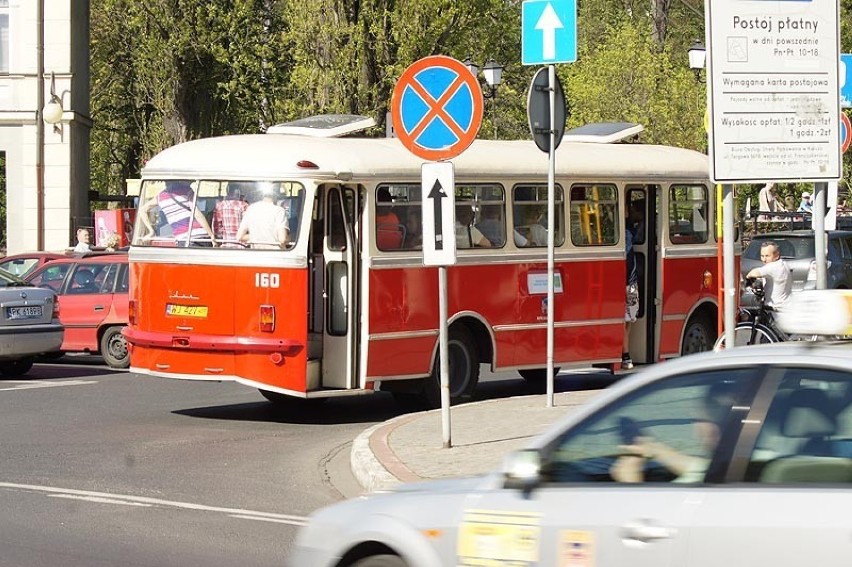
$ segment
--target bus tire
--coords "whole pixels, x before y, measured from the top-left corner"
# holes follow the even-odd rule
[[[366,557],[355,562],[352,567],[406,567],[406,564],[400,556],[385,554],[387,555],[378,555]]]
[[[450,395],[451,403],[456,403],[470,398],[478,383],[480,367],[476,346],[470,332],[466,327],[460,325],[452,327],[449,331],[448,340]],[[440,356],[435,358],[435,363],[430,377],[425,380],[424,396],[428,407],[433,408],[441,407],[440,369]]]
[[[712,350],[714,334],[711,323],[707,317],[702,315],[696,315],[691,318],[687,324],[684,334],[681,350],[681,355],[684,356]]]
[[[122,327],[117,326],[113,326],[106,329],[101,337],[100,344],[100,353],[104,360],[111,368],[118,369],[125,369],[129,367],[130,363],[129,351],[127,342],[125,338],[121,333]]]
[[[30,357],[20,359],[4,361],[0,362],[0,375],[8,377],[13,377],[20,376],[27,373],[32,368],[34,360]]]
[[[532,383],[532,384],[545,382],[547,378],[547,368],[539,368],[537,369],[526,369],[518,370],[519,375],[528,382]],[[554,378],[559,374],[560,368],[554,366]]]
[[[762,324],[757,324],[754,329],[755,335],[755,340],[752,344],[765,344],[778,342],[782,342],[783,338],[778,335],[774,330]],[[751,337],[752,329],[752,322],[742,322],[738,323],[734,331],[735,337],[735,346],[748,346]],[[725,349],[726,342],[724,333],[717,339],[713,350],[718,352]]]

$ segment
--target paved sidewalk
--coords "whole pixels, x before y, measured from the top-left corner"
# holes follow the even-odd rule
[[[483,473],[499,467],[505,454],[526,444],[536,435],[571,411],[598,394],[600,390],[555,393],[554,407],[546,408],[546,395],[533,395],[462,404],[451,408],[451,424],[452,448],[446,449],[442,447],[441,409],[400,416],[367,429],[354,440],[351,453],[351,467],[355,477],[366,492],[388,488],[399,483]]]

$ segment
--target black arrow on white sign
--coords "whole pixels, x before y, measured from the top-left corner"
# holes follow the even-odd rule
[[[439,180],[436,180],[428,196],[428,198],[433,200],[434,221],[435,247],[436,250],[443,250],[443,236],[442,229],[443,225],[442,218],[442,208],[441,199],[446,198],[447,196]]]

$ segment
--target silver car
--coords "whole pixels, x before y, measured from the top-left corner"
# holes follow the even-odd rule
[[[539,437],[528,448],[508,455],[502,470],[480,477],[426,482],[343,502],[316,512],[300,532],[288,563],[293,567],[422,567],[490,565],[622,567],[759,565],[798,567],[804,559],[821,567],[846,567],[852,554],[852,394],[852,343],[778,343],[695,355],[653,366],[621,381]]]
[[[762,266],[760,258],[760,246],[767,241],[778,243],[780,255],[791,270],[793,292],[816,289],[815,239],[813,230],[795,230],[793,231],[781,231],[763,234],[753,237],[748,246],[743,252],[741,259],[741,274],[745,275],[754,268]],[[852,289],[852,231],[845,230],[827,231],[827,289]],[[755,306],[757,301],[748,289],[742,297],[743,306]]]
[[[62,343],[64,331],[58,319],[56,296],[53,291],[36,287],[7,272],[0,270],[0,376],[16,376],[24,374],[30,370],[35,356],[59,351]]]

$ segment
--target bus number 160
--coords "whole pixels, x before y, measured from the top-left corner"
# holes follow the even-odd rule
[[[280,288],[280,275],[276,273],[255,273],[255,286],[261,288]]]

